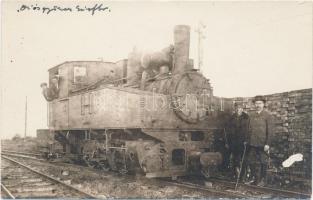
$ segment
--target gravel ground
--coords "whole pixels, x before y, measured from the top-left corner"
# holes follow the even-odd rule
[[[73,166],[61,163],[54,163],[52,164],[35,161],[31,161],[31,166],[35,169],[50,175],[76,187],[101,198],[209,198],[207,197],[216,198],[219,196],[215,196],[202,192],[170,185],[163,185],[157,180],[147,178],[139,176],[130,176],[120,175],[113,172],[107,172],[90,169],[79,166]],[[29,164],[29,160],[25,161],[25,163]]]
[[[68,165],[61,163],[54,163],[52,164],[40,162],[41,163],[33,162],[32,165],[38,166],[37,169],[69,183],[78,188],[103,198],[105,197],[110,198],[112,197],[117,198],[202,198],[209,197],[214,198],[214,196],[190,189],[184,189],[180,187],[169,185],[161,185],[159,181],[138,176],[123,176],[116,173],[95,170],[79,166]],[[14,151],[38,153],[38,143],[35,138],[30,138],[26,140],[16,140],[18,141],[6,140],[1,142],[2,148],[3,149]],[[300,189],[295,186],[291,187],[292,188],[287,187],[283,189],[291,189],[301,191]]]

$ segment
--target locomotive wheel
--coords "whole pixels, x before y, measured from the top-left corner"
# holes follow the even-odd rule
[[[106,172],[110,170],[110,167],[107,161],[99,161],[95,166],[96,169],[98,169],[102,170]]]

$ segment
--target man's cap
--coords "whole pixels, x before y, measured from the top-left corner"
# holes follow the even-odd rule
[[[47,83],[42,83],[41,82],[40,87],[47,86]]]
[[[234,107],[242,107],[243,108],[244,107],[244,103],[242,102],[235,102],[234,105]]]
[[[255,96],[254,100],[253,98],[253,103],[255,103],[257,101],[263,101],[263,103],[266,103],[266,100],[263,96],[259,95],[257,96]]]

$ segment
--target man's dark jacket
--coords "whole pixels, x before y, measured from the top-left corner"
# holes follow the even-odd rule
[[[273,119],[269,113],[264,110],[259,113],[255,112],[249,113],[250,119],[250,127],[248,141],[251,146],[262,147],[267,144],[268,145],[270,145],[271,139],[271,137],[273,133]]]
[[[228,145],[233,146],[243,145],[244,141],[246,141],[248,135],[249,127],[249,120],[250,122],[249,116],[245,113],[243,112],[239,117],[236,113],[232,115],[228,123],[226,128],[227,138]]]

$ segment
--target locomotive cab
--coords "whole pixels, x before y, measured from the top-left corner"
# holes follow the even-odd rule
[[[119,61],[115,63],[111,62],[95,61],[77,61],[65,62],[50,69],[49,70],[49,85],[52,85],[52,79],[57,76],[58,80],[58,84],[59,92],[58,99],[66,98],[71,95],[79,91],[97,86],[97,84],[105,82],[108,84],[119,84],[125,82],[126,73],[127,59]]]

